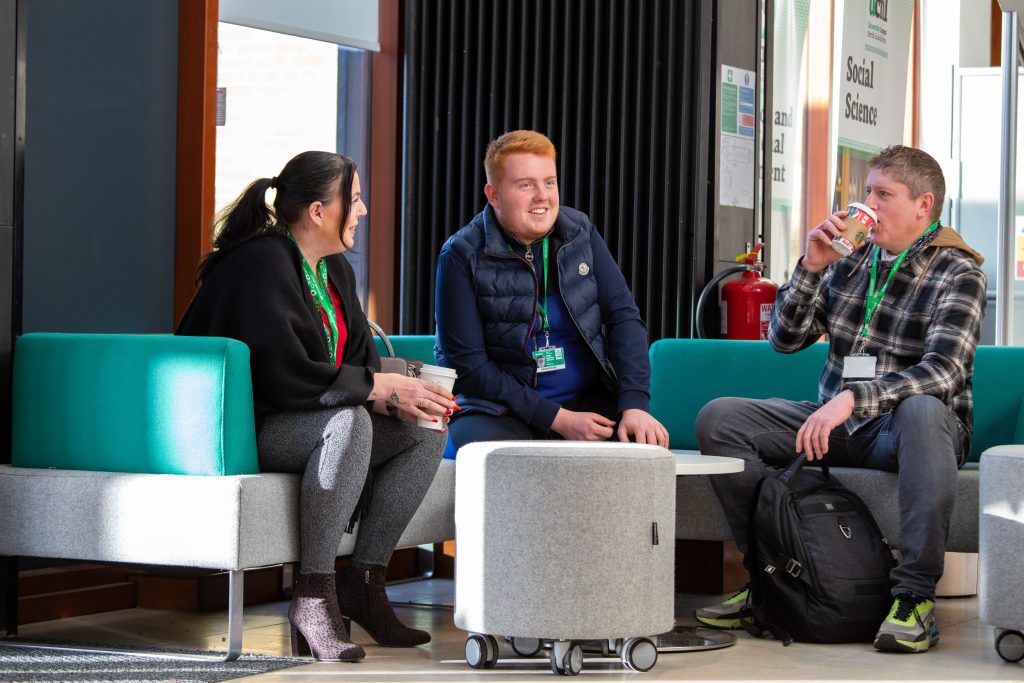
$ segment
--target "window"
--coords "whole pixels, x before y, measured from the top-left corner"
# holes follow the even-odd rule
[[[223,89],[224,123],[217,126],[215,190],[215,204],[217,212],[229,204],[256,178],[275,176],[289,159],[306,149],[336,151],[351,157],[359,164],[365,202],[369,203],[368,168],[369,116],[369,52],[332,43],[221,22],[219,26],[218,87]],[[368,283],[368,240],[361,234],[354,249],[346,254],[355,269],[360,298],[365,308]],[[273,201],[272,189],[268,194],[268,203]]]

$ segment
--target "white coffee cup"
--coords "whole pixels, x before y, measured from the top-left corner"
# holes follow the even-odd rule
[[[438,366],[424,364],[419,371],[419,375],[420,379],[440,385],[450,392],[452,391],[457,375],[456,371],[452,369]],[[440,431],[445,428],[444,422],[439,419],[436,422],[422,418],[418,418],[417,422],[418,426]]]

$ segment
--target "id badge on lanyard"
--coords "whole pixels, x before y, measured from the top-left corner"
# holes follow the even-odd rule
[[[842,377],[843,379],[864,380],[871,380],[875,379],[875,374],[877,357],[865,353],[848,355],[844,359]]]
[[[874,380],[877,362],[877,357],[864,352],[867,346],[867,324],[866,322],[853,346],[852,353],[844,357],[842,375],[843,380]]]
[[[537,308],[541,316],[545,339],[544,345],[535,349],[531,354],[537,366],[537,372],[542,373],[558,371],[566,369],[566,362],[564,348],[559,346],[551,346],[550,341],[550,330],[548,318],[547,291],[548,261],[548,238],[545,237],[542,244],[542,252],[544,291],[544,304],[538,301]]]
[[[533,351],[532,355],[537,365],[537,373],[551,372],[566,369],[566,363],[563,348],[558,346],[550,346],[546,345]]]

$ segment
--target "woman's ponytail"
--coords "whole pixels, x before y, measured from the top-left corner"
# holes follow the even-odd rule
[[[274,224],[274,215],[266,200],[266,191],[278,183],[278,178],[260,178],[251,183],[238,198],[219,213],[214,224],[213,249],[202,258],[197,270],[196,283],[201,284],[219,260],[240,244],[266,233]]]

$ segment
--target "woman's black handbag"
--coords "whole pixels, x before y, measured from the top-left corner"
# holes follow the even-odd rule
[[[791,641],[830,643],[871,641],[892,604],[890,572],[897,560],[871,514],[859,497],[829,475],[827,466],[805,468],[806,458],[800,454],[787,468],[764,478],[758,486],[749,524],[746,563],[751,576],[750,596],[740,618],[745,630],[759,637],[774,635],[788,645]]]

